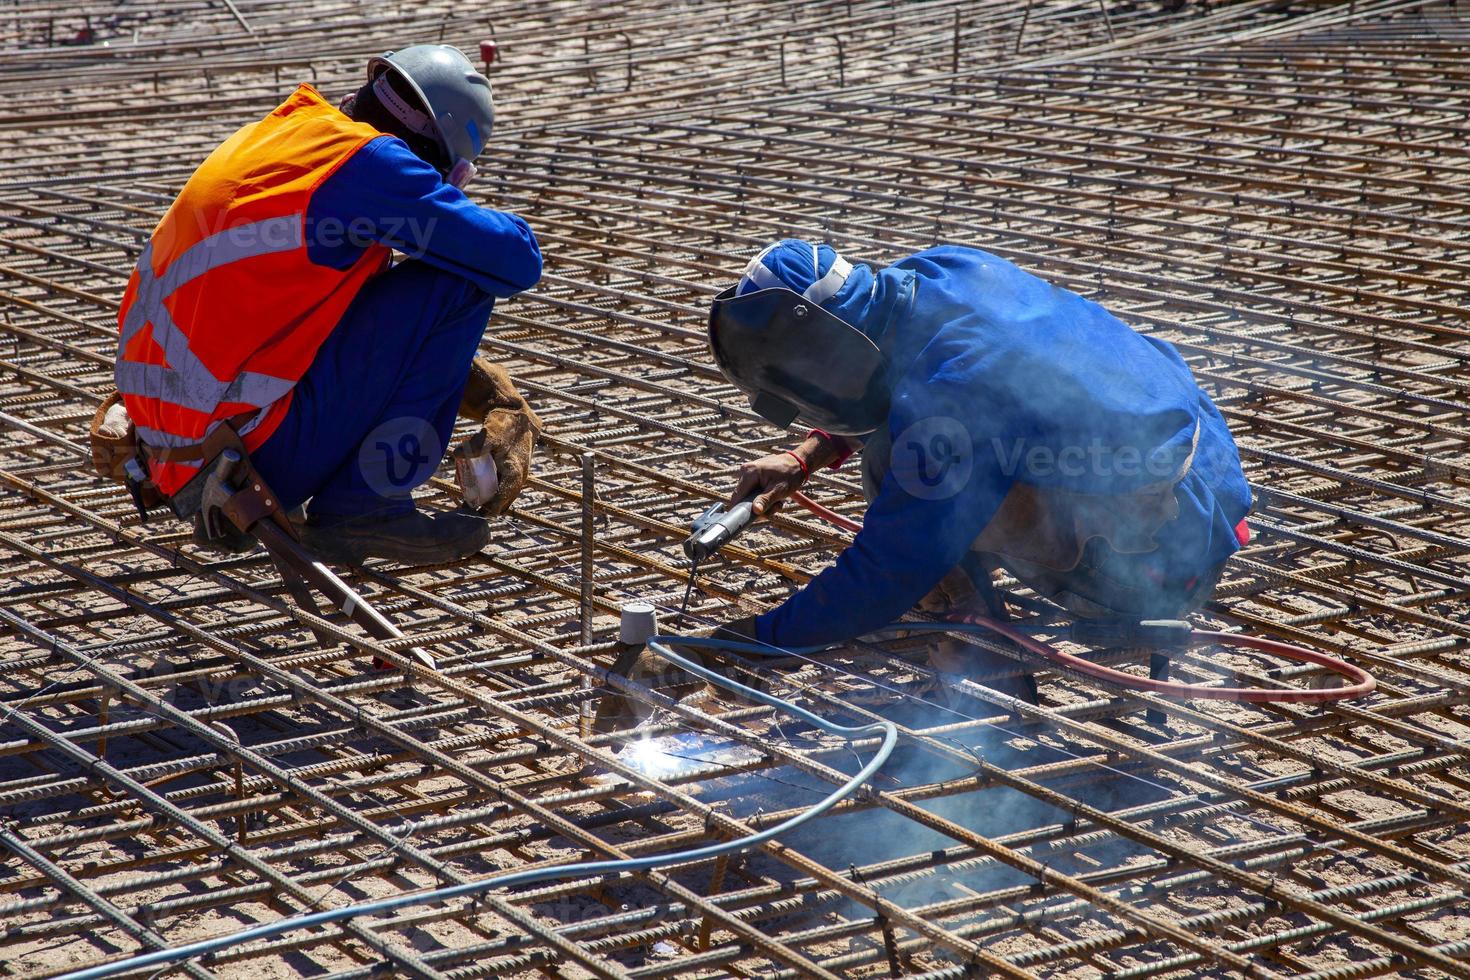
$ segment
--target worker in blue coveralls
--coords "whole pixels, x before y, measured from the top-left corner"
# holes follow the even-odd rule
[[[800,419],[814,429],[797,447],[742,465],[731,503],[756,492],[755,511],[768,515],[822,466],[836,467],[856,451],[862,452],[862,485],[869,504],[860,530],[834,563],[773,611],[725,625],[717,633],[787,648],[840,643],[894,622],[915,606],[943,616],[1005,615],[990,581],[999,568],[1081,620],[1134,620],[1181,617],[1208,600],[1226,559],[1248,539],[1244,521],[1252,500],[1231,435],[1220,414],[1171,344],[1135,332],[1100,306],[978,249],[943,244],[881,268],[848,262],[827,245],[787,239],[764,249],[713,303],[708,327],[712,354],[725,376],[748,396],[754,412],[783,429]],[[960,652],[993,674],[972,648],[940,643],[930,654],[939,671],[964,673]],[[604,731],[629,717],[614,705],[602,712]],[[1035,698],[1028,677],[1011,681],[1011,692]]]
[[[1135,620],[1186,616],[1210,597],[1227,557],[1246,542],[1251,493],[1225,421],[1171,344],[1136,332],[1100,306],[979,249],[943,244],[881,268],[849,263],[827,245],[789,239],[768,247],[751,261],[737,284],[715,299],[710,319],[711,350],[725,375],[749,396],[754,411],[782,428],[800,419],[815,427],[800,445],[742,466],[732,501],[757,491],[755,512],[769,514],[821,466],[835,467],[859,449],[867,507],[862,529],[833,564],[775,610],[729,627],[765,643],[790,648],[844,641],[896,621],[914,605],[940,614],[1001,612],[990,588],[991,570],[1001,569],[1080,619]]]
[[[504,512],[526,481],[540,422],[503,369],[476,354],[495,301],[534,286],[543,264],[532,229],[515,214],[476,205],[464,192],[492,129],[493,109],[489,83],[453,46],[411,46],[371,59],[363,86],[334,106],[306,84],[262,120],[249,124],[219,146],[191,177],[153,235],[125,296],[117,385],[136,427],[153,484],[165,497],[178,491],[200,467],[199,440],[216,425],[229,424],[238,431],[255,465],[288,511],[307,504],[301,538],[321,559],[355,563],[374,556],[415,563],[448,562],[475,553],[489,537],[486,516]],[[421,512],[411,493],[431,477],[444,457],[458,414],[478,428],[455,452],[466,464],[465,507]],[[248,548],[249,538],[210,539],[196,523],[196,540],[215,547]]]

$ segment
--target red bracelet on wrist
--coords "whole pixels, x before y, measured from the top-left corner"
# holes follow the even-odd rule
[[[804,479],[810,476],[808,465],[801,457],[791,450],[784,450],[785,454],[791,456],[798,464],[802,471]]]
[[[837,457],[827,465],[827,469],[836,470],[852,456],[854,452],[845,441],[839,442],[837,438],[821,429],[811,429],[807,437],[818,437],[830,444],[838,453]]]

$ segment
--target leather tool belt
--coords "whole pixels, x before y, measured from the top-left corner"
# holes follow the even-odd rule
[[[252,466],[238,431],[256,415],[254,411],[238,414],[214,426],[200,442],[174,447],[152,447],[140,440],[118,392],[113,392],[97,410],[89,428],[89,442],[94,470],[100,475],[126,485],[145,524],[150,509],[166,501],[177,517],[189,519],[203,510],[206,485],[219,464],[221,454],[228,449],[237,454],[241,462],[232,465],[236,478],[257,491],[241,496],[220,512],[243,530],[267,515],[295,538],[295,532],[279,506],[279,501]],[[149,462],[186,463],[200,461],[199,472],[171,497],[165,498],[149,478]],[[218,537],[221,529],[211,525],[212,515],[205,514],[205,528],[211,537]]]

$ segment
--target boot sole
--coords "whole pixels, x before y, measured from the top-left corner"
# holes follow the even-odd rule
[[[367,538],[344,541],[339,537],[329,538],[316,534],[302,533],[302,544],[318,559],[337,564],[359,565],[369,558],[379,558],[410,565],[425,564],[443,564],[462,560],[477,554],[488,540],[488,532],[472,545],[467,543],[450,546],[429,546],[407,542]]]

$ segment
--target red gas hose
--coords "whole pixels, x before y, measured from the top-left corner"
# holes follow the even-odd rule
[[[855,533],[861,530],[863,524],[829,509],[817,503],[799,491],[793,491],[791,497],[816,516],[835,526]]]
[[[1375,689],[1376,683],[1373,677],[1361,668],[1328,655],[1297,645],[1239,634],[1192,630],[1187,647],[1210,643],[1254,650],[1288,660],[1315,664],[1354,681],[1351,686],[1313,689],[1303,688],[1233,688],[1191,684],[1140,677],[1066,653],[1005,623],[980,616],[969,616],[958,621],[981,626],[1006,638],[1041,658],[1110,685],[1182,699],[1201,699],[1261,703],[1323,703],[1366,695]]]
[[[1363,669],[1339,659],[1301,646],[1238,634],[1196,630],[1190,634],[1189,647],[1209,643],[1253,650],[1287,660],[1315,664],[1355,682],[1351,686],[1319,689],[1239,688],[1216,687],[1139,677],[1064,652],[1005,623],[985,617],[971,616],[960,620],[981,626],[1006,638],[1039,657],[1058,664],[1074,672],[1117,687],[1148,692],[1181,699],[1202,699],[1260,703],[1324,703],[1366,695],[1375,689],[1376,681]],[[799,491],[790,495],[814,515],[834,525],[856,533],[863,525],[818,504]]]

